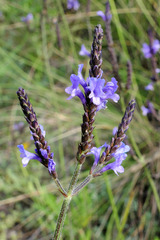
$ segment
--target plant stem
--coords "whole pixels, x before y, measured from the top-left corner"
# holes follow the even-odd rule
[[[70,202],[72,197],[68,197],[64,199],[61,209],[58,219],[56,228],[53,238],[53,240],[57,240],[60,239],[61,233],[63,227],[66,214],[69,207]]]
[[[68,208],[72,198],[72,192],[75,185],[78,179],[78,177],[80,173],[82,165],[78,161],[73,175],[70,183],[69,186],[67,193],[67,197],[65,197],[62,205],[60,213],[58,218],[55,232],[52,240],[59,240],[61,235],[61,232],[63,228],[64,222]]]

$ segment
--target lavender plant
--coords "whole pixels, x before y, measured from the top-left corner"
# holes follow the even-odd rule
[[[42,126],[38,123],[36,115],[26,93],[21,87],[17,92],[21,107],[24,114],[25,118],[28,123],[34,142],[36,148],[35,153],[31,153],[24,149],[24,145],[18,145],[21,154],[23,167],[26,167],[30,160],[34,159],[38,161],[47,168],[49,173],[53,178],[59,191],[63,195],[64,199],[58,219],[56,229],[53,238],[55,240],[60,238],[66,214],[73,196],[74,196],[88,184],[92,179],[102,175],[105,171],[112,170],[117,174],[125,171],[121,163],[127,158],[127,153],[131,148],[123,142],[126,136],[126,132],[132,119],[135,107],[135,100],[131,100],[127,107],[124,115],[118,128],[115,132],[110,144],[105,143],[99,147],[93,147],[93,143],[94,135],[93,136],[94,123],[96,115],[103,107],[104,110],[109,99],[113,100],[114,102],[118,102],[119,96],[116,92],[118,85],[115,78],[111,78],[111,81],[107,82],[102,78],[103,72],[101,68],[102,62],[102,47],[103,31],[100,25],[96,25],[94,32],[94,37],[91,49],[89,77],[85,80],[82,75],[83,64],[80,64],[78,70],[78,75],[72,74],[70,78],[72,85],[64,90],[69,94],[68,100],[76,96],[81,100],[83,106],[84,112],[82,119],[81,132],[81,140],[78,146],[76,157],[76,167],[67,191],[65,191],[58,178],[58,175],[56,171],[56,164],[54,160],[54,155],[45,138],[45,132]],[[85,161],[87,156],[91,154],[94,155],[94,161],[87,177],[81,183],[77,184],[77,182],[82,166]],[[104,149],[102,153],[100,152]]]

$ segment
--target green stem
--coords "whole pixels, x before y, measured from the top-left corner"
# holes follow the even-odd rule
[[[78,179],[78,177],[80,173],[82,165],[81,163],[80,165],[78,161],[72,178],[67,192],[67,197],[65,197],[65,198],[62,205],[60,213],[58,219],[55,232],[52,240],[59,240],[61,236],[61,232],[63,228],[64,222],[68,208],[72,198],[72,192],[75,185]]]
[[[53,240],[57,240],[60,239],[61,233],[64,223],[64,221],[66,216],[67,210],[68,210],[71,199],[71,197],[68,197],[64,199],[61,209],[58,219],[56,228],[53,238]]]
[[[61,192],[63,196],[67,197],[67,192],[65,191],[58,178],[54,179],[55,182],[59,191]]]
[[[93,176],[92,175],[88,175],[83,182],[82,182],[75,188],[74,189],[72,193],[72,196],[77,195],[78,192],[79,194],[79,191],[85,187],[93,178]]]

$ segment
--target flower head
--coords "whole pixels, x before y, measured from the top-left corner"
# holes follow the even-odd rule
[[[81,51],[80,49],[79,55],[84,56],[86,56],[90,57],[92,55],[90,53],[86,48],[84,44],[81,45]]]
[[[154,39],[152,45],[147,45],[149,44],[145,43],[142,45],[142,51],[144,55],[145,58],[150,58],[158,52],[160,48],[160,44],[159,40],[155,39],[155,41]]]
[[[83,106],[86,102],[86,101],[85,97],[87,95],[91,102],[97,106],[97,110],[100,110],[101,108],[105,108],[107,101],[107,99],[111,99],[115,102],[117,102],[119,99],[119,95],[114,93],[118,87],[116,79],[114,78],[111,79],[111,82],[107,82],[106,86],[105,83],[105,79],[98,78],[94,77],[88,77],[86,81],[83,78],[81,73],[83,66],[81,63],[79,66],[78,72],[78,76],[73,74],[71,75],[70,79],[72,83],[72,86],[66,88],[65,91],[66,93],[70,94],[70,97],[67,99],[69,100],[75,96],[78,96],[81,100],[83,104]],[[84,95],[80,89],[79,86],[80,84],[83,88],[85,93],[85,96]]]
[[[67,8],[70,9],[74,9],[75,11],[79,9],[80,5],[78,1],[79,0],[68,0],[67,3]]]
[[[23,22],[27,23],[27,24],[31,22],[33,19],[33,15],[34,14],[30,13],[25,17],[22,17],[21,20]]]

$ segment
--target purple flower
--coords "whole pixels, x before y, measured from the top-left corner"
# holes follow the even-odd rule
[[[117,133],[118,127],[114,127],[112,133],[114,135]]]
[[[148,101],[147,103],[147,107],[149,108],[147,108],[144,106],[141,107],[142,113],[144,116],[148,115],[150,113],[155,114],[155,110],[153,104],[152,103]]]
[[[144,55],[145,58],[149,58],[153,57],[151,56],[155,54],[159,51],[160,47],[160,43],[159,40],[155,39],[155,41],[154,39],[152,45],[147,45],[149,44],[145,43],[142,45],[142,51]]]
[[[33,15],[34,14],[30,13],[25,17],[22,17],[21,20],[23,22],[27,23],[27,24],[31,22],[33,19]]]
[[[117,102],[119,99],[119,95],[114,93],[116,91],[118,87],[116,79],[114,78],[111,79],[111,82],[108,82],[105,87],[104,84],[105,84],[105,80],[100,78],[89,78],[88,85],[89,85],[88,88],[89,89],[91,93],[90,92],[89,98],[91,98],[93,103],[98,106],[99,105],[103,105],[104,101],[106,105],[107,100],[106,102],[107,99],[111,99],[115,102]]]
[[[108,82],[104,88],[103,91],[104,91],[106,95],[106,99],[111,99],[115,102],[118,102],[119,98],[120,98],[118,94],[115,94],[116,90],[117,92],[118,86],[117,82],[115,78],[111,78],[111,82]]]
[[[112,170],[118,175],[118,171],[120,173],[124,172],[124,168],[121,165],[123,161],[124,160],[125,160],[127,156],[126,151],[127,153],[130,149],[130,147],[122,142],[121,146],[117,149],[115,153],[111,154],[112,158],[115,158],[115,161],[111,163],[108,164],[99,171],[99,173],[102,173],[106,171],[111,169]],[[92,168],[93,170],[96,165],[97,167],[98,161],[99,163],[101,149],[104,147],[106,148],[107,146],[106,142],[105,144],[98,148],[94,147],[91,150],[87,155],[93,154],[95,156],[95,160]]]
[[[97,15],[101,17],[103,20],[104,21],[113,19],[112,18],[112,14],[108,14],[107,16],[101,11],[97,11]]]
[[[151,110],[150,109],[145,107],[146,106],[143,106],[141,107],[142,113],[145,117],[148,113],[151,113]]]
[[[33,153],[31,153],[25,150],[23,145],[22,144],[17,146],[18,147],[21,154],[20,156],[22,159],[23,168],[24,166],[25,168],[28,164],[30,160],[34,159],[35,160],[39,160],[37,161],[42,162],[41,158],[37,155]]]
[[[150,82],[146,87],[145,85],[145,90],[150,91],[148,90],[153,91],[154,89],[154,85],[153,87],[154,83],[152,82]]]
[[[104,147],[106,148],[107,147],[107,143],[105,143],[105,144],[99,147],[100,148],[94,147],[93,147],[89,153],[87,155],[93,154],[95,157],[94,163],[93,164],[93,168],[95,165],[96,167],[98,163],[100,158],[101,149]]]
[[[73,74],[72,74],[70,78],[71,82],[72,82],[72,86],[66,88],[65,91],[67,93],[72,95],[68,98],[66,99],[69,100],[75,96],[78,96],[81,100],[83,105],[84,104],[86,103],[86,100],[82,92],[79,88],[79,85],[81,81],[81,79],[77,76]]]
[[[118,87],[116,79],[114,78],[111,79],[111,82],[107,82],[106,86],[105,83],[105,79],[90,77],[87,78],[87,81],[85,81],[81,73],[83,66],[83,64],[80,64],[79,67],[78,72],[78,76],[73,74],[71,75],[70,79],[72,83],[72,86],[66,88],[65,91],[67,93],[71,95],[68,99],[68,100],[74,97],[74,96],[78,96],[81,100],[83,105],[87,104],[86,103],[86,100],[84,95],[80,89],[79,87],[79,83],[83,88],[85,93],[85,95],[89,97],[92,103],[94,103],[97,107],[97,111],[99,111],[101,109],[106,107],[107,99],[111,99],[115,102],[117,102],[119,99],[119,95],[114,93]]]
[[[156,68],[156,73],[160,73],[160,68]]]
[[[81,45],[81,51],[80,49],[79,55],[84,56],[86,56],[90,57],[92,55],[90,53],[86,48],[84,44]]]
[[[17,131],[21,131],[24,127],[24,123],[22,122],[17,122],[19,123],[15,123],[13,126],[13,130]]]
[[[49,159],[48,165],[48,169],[50,173],[54,172],[55,171],[55,167],[56,163],[52,160],[54,159]]]
[[[112,157],[116,158],[115,159],[115,161],[111,163],[108,164],[100,170],[100,173],[102,173],[106,171],[111,169],[112,170],[114,171],[117,176],[119,172],[120,173],[124,172],[124,168],[121,165],[123,161],[124,160],[125,160],[127,156],[126,151],[127,153],[130,149],[130,147],[129,146],[124,144],[123,142],[120,147],[116,150],[116,152],[112,154]]]
[[[105,82],[105,80],[103,79],[98,78],[94,78],[90,77],[88,82],[89,86],[87,87],[90,91],[89,97],[92,101],[94,104],[98,106],[99,105],[104,101],[102,100],[106,100],[106,95],[103,91],[104,86]]]
[[[79,0],[68,0],[67,3],[67,8],[70,9],[78,10],[80,6],[79,2],[77,1]]]

